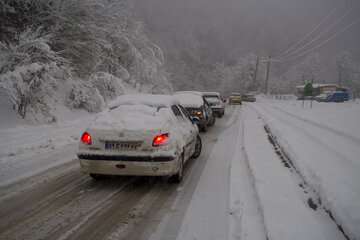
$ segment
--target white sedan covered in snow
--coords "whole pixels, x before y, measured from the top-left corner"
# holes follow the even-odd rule
[[[200,155],[202,146],[197,126],[186,111],[174,97],[165,95],[125,95],[120,97],[115,101],[110,104],[109,110],[101,113],[82,135],[79,145],[78,155],[82,171],[97,179],[105,175],[161,176],[171,176],[174,181],[181,182],[183,175],[183,167],[187,160],[191,158],[196,158]]]

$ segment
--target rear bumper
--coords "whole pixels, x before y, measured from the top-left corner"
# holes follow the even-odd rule
[[[219,116],[217,117],[224,115],[224,113],[225,109],[223,108],[212,108],[212,110],[215,116]]]
[[[200,120],[197,124],[197,125],[199,129],[203,128],[203,127],[208,125],[208,121],[204,118],[200,118],[199,120]],[[196,116],[195,114],[194,116]]]
[[[88,173],[110,175],[138,176],[163,176],[172,175],[176,173],[179,165],[177,160],[173,157],[168,156],[160,157],[153,157],[143,156],[139,157],[119,156],[114,156],[78,155],[82,172]]]

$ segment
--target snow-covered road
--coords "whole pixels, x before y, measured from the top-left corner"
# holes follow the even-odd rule
[[[11,140],[1,139],[2,153],[0,164],[0,216],[7,216],[0,218],[0,239],[126,239],[229,240],[302,239],[325,240],[360,239],[358,234],[360,201],[358,172],[360,164],[354,156],[359,153],[356,140],[359,136],[356,131],[349,131],[344,126],[337,127],[335,117],[327,125],[319,124],[317,114],[299,115],[293,104],[262,101],[240,106],[228,106],[225,117],[217,120],[215,126],[202,136],[204,148],[200,158],[190,161],[186,168],[184,180],[180,185],[168,184],[165,180],[135,177],[111,178],[101,182],[96,182],[80,172],[75,156],[76,129],[84,125],[84,120],[54,127],[39,127],[40,133],[30,129],[13,132],[3,130]],[[53,148],[40,148],[45,140],[56,135],[61,143]],[[22,147],[13,147],[19,139]],[[33,133],[34,141],[25,140]],[[33,154],[24,154],[22,149],[26,149]],[[325,116],[321,109],[319,116]],[[321,138],[330,139],[334,141],[325,141]],[[347,120],[350,126],[353,120]]]

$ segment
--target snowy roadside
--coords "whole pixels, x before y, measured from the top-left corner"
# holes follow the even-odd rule
[[[308,206],[306,195],[295,180],[290,171],[282,164],[281,160],[268,140],[268,137],[264,129],[264,125],[262,121],[253,110],[245,106],[244,109],[244,140],[245,150],[248,157],[250,168],[254,175],[255,179],[255,186],[259,194],[260,204],[262,208],[268,239],[327,239],[332,239],[336,240],[344,238],[335,225],[327,216],[323,211],[315,211]]]
[[[48,169],[73,160],[76,156],[77,143],[81,133],[84,129],[95,116],[89,114],[75,120],[70,120],[59,123],[49,125],[29,126],[19,126],[12,128],[0,129],[0,186],[4,186],[39,173]]]
[[[249,239],[263,240],[267,239],[267,232],[264,220],[263,212],[261,207],[258,193],[255,184],[255,178],[253,173],[250,168],[248,158],[244,148],[244,128],[243,120],[241,120],[236,122],[238,134],[236,140],[232,143],[235,143],[235,151],[231,160],[230,175],[230,186],[229,209],[230,213],[229,228],[229,240]],[[244,117],[243,112],[240,117]]]
[[[229,223],[229,178],[231,161],[235,153],[239,131],[237,130],[238,126],[239,109],[236,109],[230,118],[224,125],[227,129],[219,135],[204,168],[183,219],[177,238],[179,240],[191,240],[195,239],[204,240],[209,240],[228,239]]]
[[[335,132],[340,135],[345,135],[357,139],[360,143],[360,130],[359,126],[360,118],[360,101],[350,101],[342,103],[327,103],[314,101],[312,104],[312,108],[310,108],[310,102],[306,101],[303,107],[302,101],[296,100],[276,100],[260,97],[257,102],[262,105],[265,105],[269,108],[282,111],[294,118],[297,118],[307,122],[327,129]]]
[[[344,110],[344,104],[341,108],[337,107],[329,108],[326,106],[321,110],[312,110],[308,109],[308,113],[302,114],[297,107],[289,104],[278,101],[269,101],[269,103],[261,101],[255,104],[249,105],[260,114],[284,152],[291,160],[305,182],[314,190],[320,199],[319,207],[323,208],[335,222],[339,225],[339,229],[344,232],[351,239],[360,239],[360,233],[360,193],[359,178],[360,164],[359,159],[360,151],[359,144],[356,138],[360,137],[356,131],[352,131],[356,120],[360,118],[360,111],[355,111],[351,120],[345,120],[343,113],[351,110]],[[326,116],[333,116],[330,121],[325,121]],[[298,117],[297,116],[303,115],[311,121]],[[339,135],[339,131],[343,133]]]

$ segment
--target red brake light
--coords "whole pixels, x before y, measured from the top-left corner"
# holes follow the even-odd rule
[[[81,142],[82,142],[87,145],[91,145],[92,143],[92,138],[90,134],[86,132],[84,133],[83,134],[81,138]]]
[[[169,134],[167,133],[159,135],[158,135],[154,137],[152,145],[155,147],[167,144],[169,139]]]

